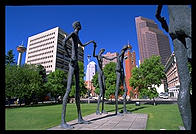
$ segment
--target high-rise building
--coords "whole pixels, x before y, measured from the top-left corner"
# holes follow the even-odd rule
[[[116,52],[114,53],[107,52],[105,55],[102,55],[108,58],[112,58],[117,56],[117,53]],[[111,62],[113,62],[117,63],[117,59],[114,59],[110,61],[111,60],[107,60],[103,58],[103,64],[102,65],[104,69],[105,65]]]
[[[91,81],[96,72],[97,69],[96,64],[94,61],[92,61],[87,65],[86,76],[86,81]]]
[[[166,64],[165,67],[165,71],[167,79],[168,92],[170,96],[171,97],[178,98],[180,84],[179,79],[178,70],[176,62],[176,58],[174,52],[173,52],[168,59]]]
[[[87,66],[86,75],[86,79],[85,84],[86,82],[86,88],[90,90],[92,96],[95,96],[95,88],[92,83],[93,76],[94,76],[97,70],[97,67],[95,62],[93,61],[91,61]]]
[[[143,59],[149,58],[153,55],[161,56],[161,61],[163,65],[165,65],[167,59],[171,53],[170,45],[168,36],[163,33],[164,32],[160,30],[157,25],[153,20],[149,19],[140,16],[135,18],[136,24],[137,35],[139,48],[139,54],[141,63],[145,60]]]
[[[48,74],[51,72],[55,71],[57,68],[62,70],[66,72],[68,72],[69,68],[69,64],[70,58],[68,58],[67,54],[62,44],[62,40],[67,36],[67,33],[66,33],[58,27],[51,29],[38,34],[32,36],[28,38],[28,42],[26,56],[25,63],[30,64],[34,64],[38,65],[39,64],[43,65],[46,70],[46,74]],[[78,60],[83,62],[84,60],[84,48],[81,46],[79,46],[78,55]],[[71,45],[71,41],[68,41],[67,46],[69,53],[70,56],[71,54],[71,50],[72,46]]]
[[[132,98],[138,98],[138,92],[135,88],[135,90],[129,85],[129,81],[132,75],[132,70],[135,66],[136,68],[136,58],[135,51],[131,52],[128,50],[125,54],[125,70],[126,78],[125,76],[126,85],[128,90],[127,94],[129,97],[131,93]]]

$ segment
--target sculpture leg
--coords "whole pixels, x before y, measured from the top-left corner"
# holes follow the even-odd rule
[[[72,80],[74,69],[70,64],[69,67],[68,77],[67,84],[67,89],[65,94],[63,98],[63,105],[62,112],[61,123],[61,127],[66,129],[73,128],[73,127],[67,124],[66,121],[66,117],[65,119],[66,113],[66,109],[68,96],[71,90],[71,86]]]
[[[118,109],[118,92],[120,84],[120,73],[119,72],[115,73],[117,74],[116,82],[116,86],[115,97],[115,102],[116,104],[115,105],[116,109],[115,114],[118,115],[119,114]]]
[[[81,111],[80,104],[80,94],[79,79],[79,70],[78,63],[75,68],[75,72],[74,70],[75,76],[76,86],[76,90],[75,97],[77,109],[78,117],[78,123],[83,124],[88,124],[89,122],[82,119]]]
[[[107,113],[104,109],[104,105],[105,91],[106,88],[105,83],[105,79],[104,75],[102,75],[102,79],[103,89],[102,102],[102,113],[107,114]]]
[[[99,110],[101,98],[103,93],[103,84],[101,79],[101,75],[99,72],[98,76],[98,80],[100,89],[100,91],[98,99],[97,107],[96,114],[98,115],[99,114],[100,115],[101,114]]]
[[[126,83],[124,77],[124,73],[123,76],[123,85],[124,89],[123,100],[123,112],[124,114],[128,114],[131,113],[127,111],[126,106],[126,102],[127,90]]]
[[[189,85],[190,83],[190,76],[187,65],[188,60],[187,59],[187,53],[185,48],[181,41],[177,40],[179,39],[174,39],[173,41],[175,53],[176,58],[177,62],[178,71],[179,75],[180,86],[178,98],[178,103],[179,111],[180,111],[184,126],[186,130],[191,130],[192,120],[191,110],[190,99]]]

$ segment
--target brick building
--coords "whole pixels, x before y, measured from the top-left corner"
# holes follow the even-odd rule
[[[135,51],[131,52],[128,50],[126,54],[125,52],[125,72],[126,78],[125,76],[126,85],[128,90],[127,94],[129,97],[131,93],[131,98],[138,98],[138,92],[137,90],[133,90],[133,89],[131,86],[130,88],[129,81],[132,75],[132,72],[131,72],[134,67],[136,67],[136,58]]]

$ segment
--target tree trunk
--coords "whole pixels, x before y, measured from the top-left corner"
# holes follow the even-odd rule
[[[156,106],[155,99],[154,97],[153,100],[153,105]]]

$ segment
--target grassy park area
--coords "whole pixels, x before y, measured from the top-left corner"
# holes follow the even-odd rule
[[[7,108],[5,112],[5,124],[6,130],[43,130],[59,125],[61,122],[61,116],[62,106],[63,105],[59,104],[58,105],[38,106],[31,107],[11,108]],[[172,130],[179,130],[178,126],[183,126],[177,104],[164,104],[156,105],[156,106],[144,104],[145,105],[136,106],[132,104],[127,104],[127,110],[134,113],[143,113],[148,114],[147,129],[148,130],[157,130],[161,129]],[[82,115],[85,116],[89,114],[95,113],[97,105],[96,103],[91,103],[93,104],[81,104]],[[76,105],[74,104],[68,104],[67,107],[67,122],[72,120],[77,119],[77,114]],[[106,104],[104,109],[108,112],[114,112],[115,110],[115,105],[110,104]],[[123,108],[123,104],[119,104],[119,110]]]

